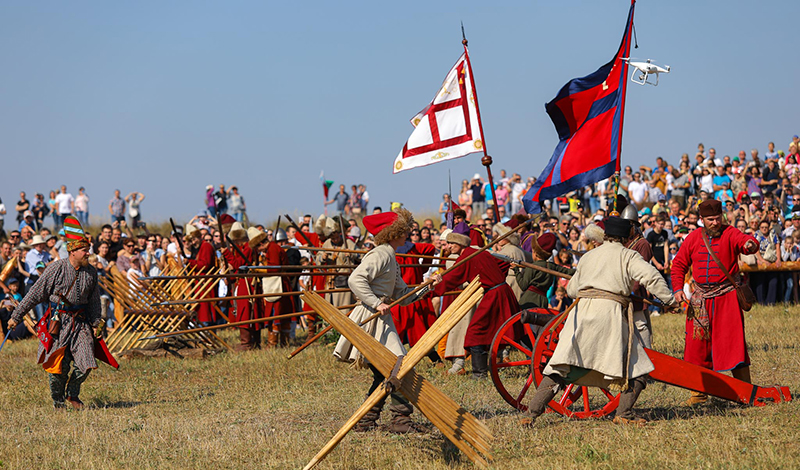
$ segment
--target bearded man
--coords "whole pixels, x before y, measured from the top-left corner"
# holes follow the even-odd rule
[[[744,332],[744,317],[737,298],[736,288],[730,281],[725,271],[736,280],[739,276],[738,258],[742,254],[753,254],[759,250],[759,245],[755,238],[724,223],[722,217],[722,203],[716,200],[706,200],[697,207],[704,227],[694,231],[687,236],[673,262],[672,273],[672,283],[676,301],[687,301],[683,290],[684,280],[688,270],[692,268],[693,281],[692,285],[694,289],[686,322],[684,360],[690,363],[719,372],[730,370],[734,378],[750,383],[750,363]],[[707,394],[693,391],[686,404],[691,406],[708,400]]]
[[[100,302],[96,268],[88,263],[89,243],[84,236],[79,223],[72,215],[63,220],[68,240],[68,258],[55,261],[48,266],[15,309],[7,326],[13,330],[27,312],[40,303],[49,301],[49,307],[39,326],[38,362],[48,372],[51,395],[55,409],[65,409],[67,403],[78,410],[84,407],[79,397],[80,389],[92,369],[97,368],[95,357],[95,336],[99,337],[102,324]],[[71,375],[70,363],[74,363]]]

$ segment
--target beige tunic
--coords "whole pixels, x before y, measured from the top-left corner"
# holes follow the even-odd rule
[[[358,263],[358,254],[335,252],[327,252],[321,251],[317,256],[317,263],[321,265],[349,265]],[[344,305],[350,305],[354,303],[353,295],[349,292],[337,292],[335,293],[329,293],[325,294],[325,298],[336,307],[340,307]],[[340,247],[336,247],[331,243],[330,238],[323,243],[323,248],[341,248],[355,250],[356,248],[355,243],[349,239],[345,239],[345,243]],[[337,288],[334,284],[335,276],[326,277],[329,281],[325,287],[329,289]],[[350,271],[349,267],[341,269],[337,269],[336,272],[343,272],[342,276],[347,276]]]
[[[365,254],[360,265],[353,271],[348,280],[348,285],[359,302],[348,317],[357,324],[376,313],[379,305],[384,302],[384,298],[398,299],[413,289],[408,287],[401,277],[401,273],[396,261],[394,249],[388,244],[382,244]],[[396,355],[404,355],[406,351],[398,334],[392,318],[391,314],[385,314],[361,327]],[[358,360],[360,354],[345,337],[341,336],[334,351],[334,355],[337,359],[350,362]],[[402,303],[404,305],[410,304],[415,300],[413,296]],[[387,304],[392,302],[388,299]]]
[[[560,335],[558,344],[550,361],[544,371],[545,374],[558,374],[565,378],[573,365],[592,371],[572,382],[584,385],[607,387],[610,381],[623,378],[628,339],[627,310],[623,311],[622,305],[613,300],[584,298],[579,300],[578,304],[569,314]],[[575,299],[582,289],[594,288],[626,296],[630,295],[633,282],[638,281],[652,294],[667,305],[675,304],[675,300],[661,274],[638,253],[615,242],[607,242],[583,256],[578,265],[577,270],[567,286],[567,294]],[[645,352],[637,332],[633,341],[629,378],[639,377],[655,369]]]
[[[532,262],[532,257],[531,253],[524,251],[519,247],[512,244],[508,243],[499,250],[498,253],[513,259],[517,261]],[[508,274],[506,278],[506,283],[511,287],[517,301],[518,303],[523,292],[516,280],[516,276],[513,270],[509,270]]]

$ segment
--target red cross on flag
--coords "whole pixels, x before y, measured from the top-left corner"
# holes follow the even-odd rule
[[[484,149],[481,126],[476,102],[475,91],[468,54],[466,50],[449,72],[432,102],[410,120],[415,128],[407,142],[395,160],[393,169],[394,173],[464,156]]]

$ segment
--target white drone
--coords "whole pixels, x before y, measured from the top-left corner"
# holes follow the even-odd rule
[[[649,84],[654,86],[658,86],[658,78],[661,73],[670,73],[670,66],[660,66],[651,62],[651,59],[647,59],[645,62],[629,58],[623,58],[621,59],[634,68],[631,78],[632,81],[641,85]],[[655,75],[655,81],[648,80],[649,77]]]

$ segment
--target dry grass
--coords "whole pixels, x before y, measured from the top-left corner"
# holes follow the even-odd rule
[[[291,361],[285,359],[286,350],[221,355],[205,360],[132,360],[123,362],[118,372],[104,366],[89,377],[81,396],[91,408],[84,412],[55,413],[51,408],[45,374],[33,361],[36,343],[32,340],[6,345],[0,356],[0,409],[0,468],[31,469],[78,468],[82,469],[223,468],[300,468],[317,452],[362,401],[370,381],[368,372],[351,369],[331,359],[332,344],[312,347]],[[519,414],[504,403],[490,382],[475,382],[462,378],[445,378],[425,361],[417,369],[442,390],[486,422],[494,434],[495,469],[592,468],[799,468],[800,460],[800,401],[761,408],[748,408],[719,401],[691,410],[678,406],[688,392],[658,383],[648,386],[637,405],[653,422],[640,428],[614,426],[608,419],[579,421],[549,414],[540,419],[533,431],[518,427]],[[350,433],[319,467],[326,469],[416,468],[435,469],[473,468],[438,432],[425,436],[395,436],[381,431],[362,434]],[[797,310],[778,307],[751,311],[747,318],[755,382],[764,385],[781,384],[800,391]],[[662,316],[654,319],[656,349],[672,355],[681,355],[682,318]]]

